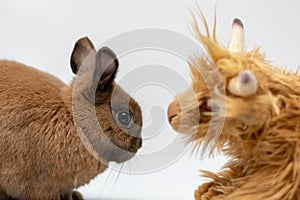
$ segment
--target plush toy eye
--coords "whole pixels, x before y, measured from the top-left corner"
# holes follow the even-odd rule
[[[128,126],[130,123],[132,119],[132,117],[130,113],[128,112],[122,111],[117,114],[117,118],[120,123],[125,126]]]
[[[239,76],[234,77],[229,81],[229,85],[228,88],[229,92],[237,96],[243,97],[247,97],[253,95],[257,92],[258,88],[258,85],[257,80],[254,74],[249,70],[243,70],[237,75]]]

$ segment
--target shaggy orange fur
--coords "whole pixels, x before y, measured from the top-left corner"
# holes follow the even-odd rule
[[[72,70],[77,75],[69,86],[53,76],[17,62],[5,60],[0,60],[0,142],[1,146],[0,157],[0,200],[9,200],[13,199],[24,200],[78,200],[83,198],[79,193],[71,190],[87,183],[97,175],[105,170],[109,161],[122,162],[132,157],[142,145],[140,137],[142,121],[140,106],[113,81],[118,67],[118,61],[114,53],[106,47],[96,51],[87,37],[79,40],[75,45],[71,59]],[[88,145],[83,145],[82,138],[87,140]],[[119,152],[116,146],[121,148],[125,152]],[[99,123],[102,130],[96,128]],[[96,116],[96,123],[92,120]],[[122,116],[117,115],[121,112]]]
[[[169,106],[169,120],[174,129],[189,136],[196,144],[212,144],[213,149],[223,152],[230,159],[217,174],[202,170],[203,175],[211,181],[200,186],[195,192],[195,200],[241,200],[261,200],[265,199],[272,200],[291,200],[300,199],[300,87],[300,76],[279,69],[271,65],[265,58],[258,48],[247,52],[231,52],[216,40],[216,22],[211,35],[202,13],[200,13],[207,34],[202,34],[195,19],[193,26],[196,35],[208,54],[208,58],[201,55],[190,60],[190,64],[193,81],[190,90],[194,92],[198,102],[189,102],[186,95],[178,94]],[[256,76],[258,87],[256,93],[248,97],[242,97],[232,94],[228,88],[229,81],[237,76],[241,70],[249,70]],[[225,120],[220,134],[214,131],[212,136],[206,136],[211,123],[212,115]],[[213,110],[208,104],[209,99],[216,95],[217,109]],[[215,85],[214,80],[219,74],[224,85]],[[200,121],[195,120],[194,112],[200,113]],[[182,101],[185,106],[181,105]]]

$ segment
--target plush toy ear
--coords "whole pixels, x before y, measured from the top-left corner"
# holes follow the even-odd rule
[[[74,74],[77,74],[78,71],[83,62],[93,50],[95,53],[95,49],[92,43],[89,39],[88,37],[83,37],[76,42],[72,52],[71,59],[71,67]]]
[[[119,62],[116,55],[112,50],[107,47],[104,47],[99,50],[98,51],[96,55],[96,68],[99,73],[100,71],[100,77],[101,75],[98,85],[97,90],[101,92],[105,92],[110,89],[115,78],[119,64]]]

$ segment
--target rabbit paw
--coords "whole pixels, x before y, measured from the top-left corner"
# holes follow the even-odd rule
[[[6,194],[6,192],[4,190],[0,189],[0,200],[17,200],[13,198],[12,198]]]
[[[60,200],[84,200],[81,194],[82,193],[80,193],[77,191],[71,191],[71,192],[61,195],[60,196]]]

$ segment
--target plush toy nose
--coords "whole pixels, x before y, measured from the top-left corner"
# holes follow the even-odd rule
[[[179,106],[174,100],[171,104],[170,102],[170,105],[169,105],[167,113],[168,113],[168,117],[169,123],[171,123],[173,118],[177,116],[181,111]]]

